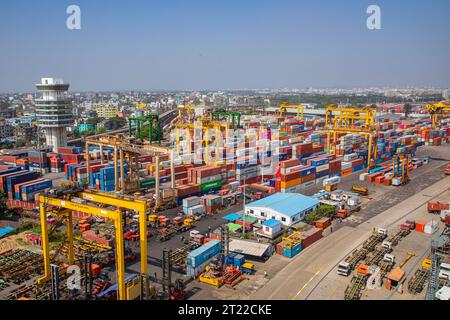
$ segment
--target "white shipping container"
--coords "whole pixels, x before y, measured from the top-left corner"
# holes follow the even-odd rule
[[[366,181],[367,177],[369,174],[370,173],[362,173],[361,175],[360,173],[359,180],[362,181]]]
[[[344,161],[348,162],[354,160],[358,158],[358,157],[357,153],[354,153],[350,154],[344,155]]]
[[[343,161],[341,165],[341,170],[344,170],[352,168],[352,164],[349,162],[345,162]]]
[[[240,182],[238,181],[232,181],[234,182],[230,182],[229,184],[231,187],[231,189],[234,193],[237,190],[240,185]]]
[[[439,224],[435,221],[431,220],[425,225],[424,229],[424,233],[429,234],[433,234],[439,231]]]
[[[324,164],[326,165],[317,166],[316,168],[316,172],[320,172],[324,171],[329,170],[329,164]]]
[[[323,185],[325,188],[325,186],[337,184],[341,182],[341,178],[337,176],[335,177],[328,178],[323,180]]]
[[[205,206],[203,205],[197,205],[188,208],[188,213],[189,215],[200,214],[204,214],[205,212]]]
[[[200,198],[195,196],[193,197],[191,197],[183,199],[183,207],[188,208],[199,205],[200,203]]]

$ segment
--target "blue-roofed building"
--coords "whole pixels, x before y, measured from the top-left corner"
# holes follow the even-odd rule
[[[274,219],[271,219],[267,220],[262,223],[263,229],[264,234],[270,237],[271,237],[280,233],[282,227],[282,223],[279,221]]]
[[[260,200],[246,204],[245,209],[245,213],[250,216],[257,218],[261,224],[268,220],[273,219],[279,221],[284,225],[289,226],[305,219],[305,215],[316,210],[321,203],[314,198],[295,193],[277,193]]]

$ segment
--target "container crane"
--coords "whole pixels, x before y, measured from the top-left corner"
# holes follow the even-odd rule
[[[375,109],[367,108],[362,109],[352,108],[342,108],[335,105],[331,105],[327,107],[326,112],[325,132],[327,133],[327,150],[328,154],[331,154],[331,134],[333,134],[333,147],[335,147],[338,133],[354,133],[369,137],[368,154],[367,161],[368,171],[371,167],[371,159],[376,163],[377,149],[376,139],[378,138],[378,130],[375,125],[376,111]]]
[[[295,109],[296,109],[296,118],[299,119],[299,120],[304,118],[304,106],[302,105],[292,105],[285,103],[284,103],[279,106],[279,115],[280,117],[284,117],[286,116],[287,110],[288,108]]]
[[[442,114],[450,113],[450,103],[449,105],[450,99],[449,99],[441,101],[435,104],[428,104],[425,106],[425,110],[426,110],[431,114],[432,128],[436,130],[436,125],[438,118],[439,115],[444,115]]]

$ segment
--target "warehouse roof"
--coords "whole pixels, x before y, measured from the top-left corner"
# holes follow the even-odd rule
[[[243,227],[240,225],[232,223],[228,223],[227,226],[230,232],[234,233],[241,229]]]
[[[236,213],[232,213],[230,214],[229,214],[223,217],[223,219],[233,222],[237,220],[242,218],[242,216]]]
[[[288,216],[293,216],[312,207],[319,205],[319,201],[318,201],[313,198],[305,196],[301,194],[293,193],[277,193],[257,201],[248,204],[247,207],[266,207]]]
[[[277,226],[282,224],[281,223],[281,222],[275,219],[270,219],[262,223],[262,225],[272,228]]]
[[[232,239],[229,244],[229,251],[242,254],[256,257],[260,257],[264,256],[267,251],[270,247],[272,245],[268,244],[260,243],[249,241],[244,240]]]

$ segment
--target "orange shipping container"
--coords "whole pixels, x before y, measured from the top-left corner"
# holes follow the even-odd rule
[[[428,220],[421,220],[416,222],[416,231],[419,232],[423,233],[424,231],[425,226],[428,222]]]
[[[342,171],[342,176],[344,176],[348,175],[352,173],[352,168],[348,168],[350,169],[346,169]]]

